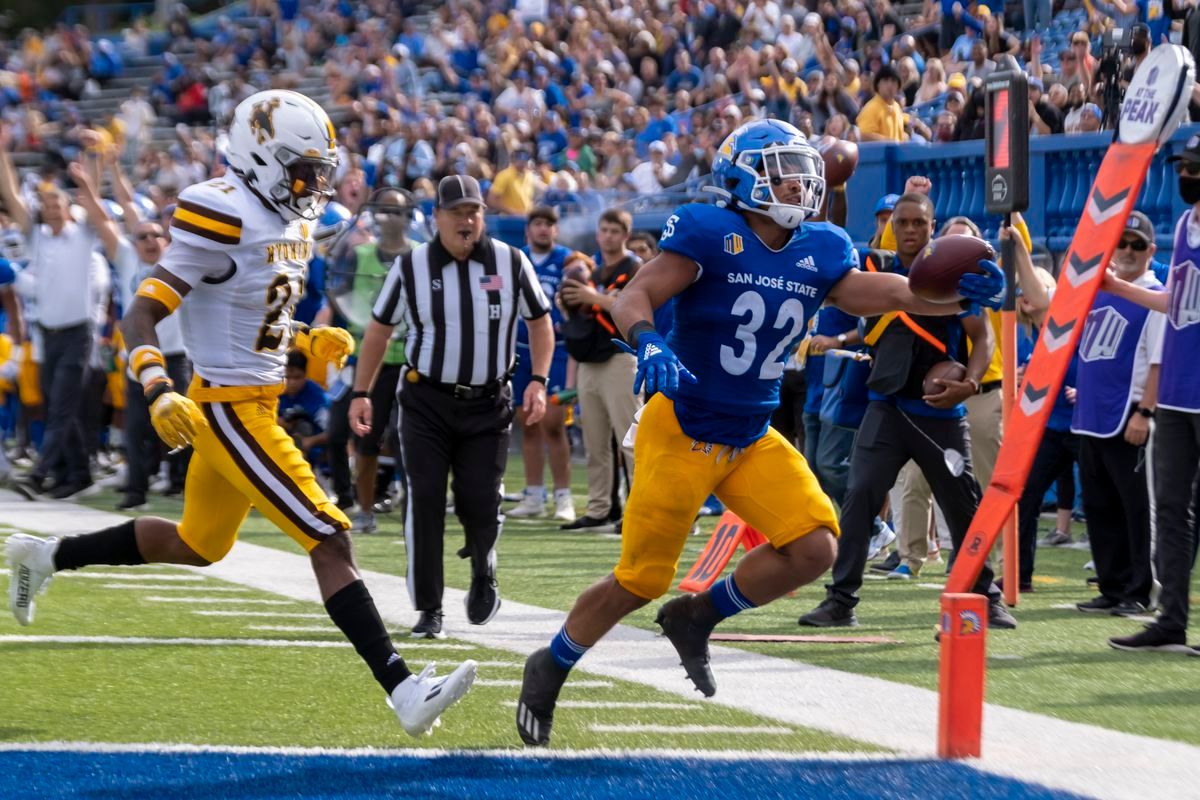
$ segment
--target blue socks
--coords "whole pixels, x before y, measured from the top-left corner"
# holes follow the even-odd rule
[[[559,666],[566,670],[570,670],[583,656],[591,648],[575,642],[567,633],[564,625],[552,640],[550,644],[551,655]]]
[[[722,619],[732,616],[742,611],[755,608],[756,604],[746,598],[738,588],[732,574],[714,583],[710,590],[711,600],[716,611]]]

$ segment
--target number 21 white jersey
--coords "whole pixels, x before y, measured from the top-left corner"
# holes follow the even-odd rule
[[[216,385],[269,385],[283,382],[293,309],[304,293],[308,263],[313,253],[312,224],[301,220],[286,223],[234,174],[190,186],[181,193],[171,225],[172,242],[159,264],[192,288],[181,307],[185,348],[197,375]]]

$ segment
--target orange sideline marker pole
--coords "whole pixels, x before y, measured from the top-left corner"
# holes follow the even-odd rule
[[[964,594],[943,594],[941,599],[938,756],[946,760],[981,756],[982,723],[985,677],[987,599],[984,595]]]

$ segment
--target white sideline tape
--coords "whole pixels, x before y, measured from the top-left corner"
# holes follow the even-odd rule
[[[731,726],[709,725],[668,725],[646,724],[590,724],[588,729],[596,733],[653,734],[675,734],[680,735],[703,734],[750,735],[787,735],[794,732],[789,728],[774,726]]]

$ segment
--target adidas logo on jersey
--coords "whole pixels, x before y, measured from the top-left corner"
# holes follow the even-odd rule
[[[798,268],[805,269],[811,271],[817,271],[814,258],[810,255],[798,260],[795,265]]]
[[[652,343],[647,345],[643,353],[643,359],[648,359],[661,353],[663,351],[656,345]]]

